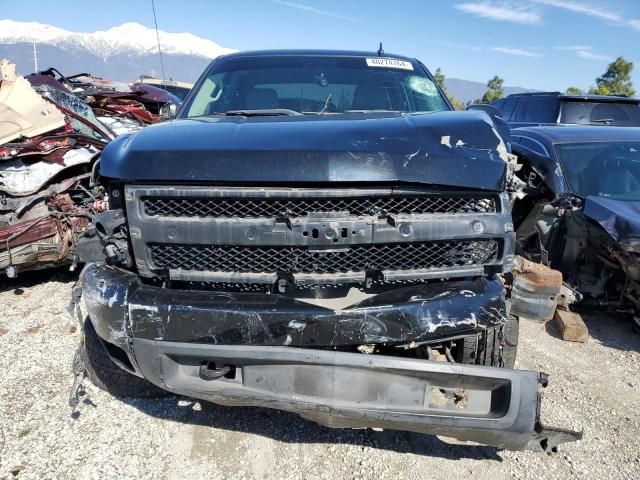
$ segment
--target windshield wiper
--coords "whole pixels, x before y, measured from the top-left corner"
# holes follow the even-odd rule
[[[245,109],[243,110],[231,110],[223,113],[224,115],[231,116],[243,116],[247,117],[260,116],[294,116],[303,115],[303,114],[294,110],[286,109]]]
[[[613,123],[614,119],[610,118],[606,118],[604,119],[600,119],[590,120],[590,123],[603,123],[607,124],[609,123]]]
[[[352,109],[350,110],[345,110],[344,113],[400,113],[402,112],[398,110],[378,109]]]

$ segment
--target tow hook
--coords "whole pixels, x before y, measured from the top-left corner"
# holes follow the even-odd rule
[[[206,362],[201,365],[199,371],[199,375],[201,379],[206,380],[215,380],[223,377],[228,374],[232,371],[232,367],[228,366],[224,366],[220,368],[216,368],[214,362]]]

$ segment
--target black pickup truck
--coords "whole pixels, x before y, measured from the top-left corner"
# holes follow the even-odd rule
[[[541,125],[586,125],[607,126],[640,127],[640,99],[626,97],[584,94],[563,94],[559,92],[537,92],[513,94],[492,103],[500,112],[503,119],[508,122],[511,128]]]
[[[109,210],[98,215],[77,248],[86,264],[80,283],[86,312],[85,339],[79,356],[89,377],[100,387],[120,396],[143,396],[168,391],[227,405],[251,405],[291,411],[328,426],[386,428],[440,434],[512,449],[554,449],[560,443],[578,438],[579,434],[541,426],[539,386],[547,384],[545,374],[513,370],[518,338],[518,314],[549,317],[562,280],[558,273],[515,258],[511,202],[518,193],[506,125],[482,112],[455,112],[425,67],[415,59],[364,52],[274,51],[240,53],[218,58],[205,71],[172,121],[120,137],[107,146],[100,160],[100,179],[109,191]]]

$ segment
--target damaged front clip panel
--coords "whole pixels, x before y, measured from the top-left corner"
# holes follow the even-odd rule
[[[429,284],[397,289],[338,311],[271,294],[210,292],[168,289],[144,284],[137,275],[114,267],[91,264],[84,269],[81,281],[87,313],[110,356],[118,366],[166,390],[226,405],[257,406],[290,411],[327,426],[354,428],[373,427],[438,434],[510,449],[531,449],[554,451],[559,444],[581,438],[581,433],[545,428],[540,422],[540,386],[546,386],[546,379],[533,372],[429,360],[427,351],[455,333],[472,333],[500,323],[505,311],[502,283],[496,278]],[[406,348],[417,349],[424,344],[424,358],[406,356]],[[365,355],[355,346],[374,345],[373,354]]]

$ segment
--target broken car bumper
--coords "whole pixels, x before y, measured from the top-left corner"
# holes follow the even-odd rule
[[[263,407],[294,412],[305,418],[330,427],[381,428],[437,434],[509,449],[541,448],[552,449],[566,438],[561,432],[541,430],[541,438],[534,430],[538,424],[538,374],[532,372],[438,362],[398,357],[295,348],[190,344],[140,339],[133,339],[133,347],[142,375],[151,382],[169,391],[225,405]]]
[[[465,335],[472,335],[486,328],[503,324],[507,315],[502,282],[496,277],[433,283],[404,287],[377,295],[338,311],[276,294],[167,289],[146,285],[133,273],[111,267],[88,264],[82,275],[83,297],[98,334],[106,340],[119,346],[127,345],[130,337],[179,342],[233,345],[289,346],[321,348],[355,347],[368,344],[405,345],[413,342],[417,344]]]
[[[534,448],[552,450],[560,443],[577,439],[580,434],[544,428],[539,422],[540,386],[545,377],[533,372],[430,361],[404,357],[336,351],[327,344],[329,332],[334,331],[336,346],[363,343],[395,343],[427,338],[440,330],[424,320],[446,295],[436,289],[443,285],[400,288],[381,300],[379,295],[352,308],[337,312],[273,295],[239,294],[161,289],[141,284],[133,273],[92,264],[86,267],[82,275],[83,298],[90,318],[98,334],[109,344],[126,353],[128,362],[112,355],[116,363],[166,390],[225,405],[258,406],[294,412],[303,417],[331,427],[375,427],[437,434],[510,449]],[[459,304],[478,309],[472,318],[490,308],[500,312],[505,303],[497,279],[486,279],[458,285],[450,307]],[[453,310],[439,312],[441,318],[447,317],[449,325],[440,325],[448,334],[455,324]],[[462,328],[472,331],[477,327],[478,318]],[[340,315],[344,315],[343,332],[338,332]],[[422,318],[417,312],[415,304],[422,304]],[[447,282],[449,291],[456,282]],[[275,300],[269,305],[265,296]],[[420,317],[424,323],[419,331]],[[403,296],[406,289],[411,297]]]

